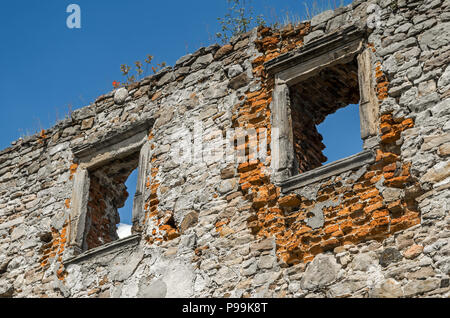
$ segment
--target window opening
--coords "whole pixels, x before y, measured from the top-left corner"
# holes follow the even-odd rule
[[[86,218],[85,233],[83,245],[83,250],[88,250],[119,239],[117,227],[121,220],[119,212],[119,208],[123,208],[129,196],[132,203],[133,198],[129,194],[127,190],[126,182],[132,172],[137,169],[139,162],[139,154],[138,152],[121,159],[116,159],[98,168],[89,172],[89,196],[87,205]]]
[[[120,218],[120,222],[117,226],[117,232],[119,239],[125,238],[126,237],[131,236],[132,220],[132,215],[134,199],[136,191],[137,182],[138,174],[138,169],[135,169],[130,175],[125,183],[126,189],[128,193],[128,198],[127,198],[123,207],[118,209],[119,216]]]
[[[363,149],[363,142],[360,135],[360,127],[359,104],[351,104],[341,109],[340,109],[333,114],[328,115],[324,121],[316,127],[323,138],[323,143],[325,146],[323,153],[327,160],[323,165],[345,158],[359,152]]]

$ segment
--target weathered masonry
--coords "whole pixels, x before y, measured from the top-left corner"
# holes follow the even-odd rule
[[[174,65],[129,86],[112,91],[40,134],[16,141],[10,148],[0,151],[0,297],[450,297],[450,189],[450,1],[356,0],[349,6],[321,13],[310,21],[276,30],[264,26],[235,38],[225,46],[212,45],[180,58]],[[362,151],[325,165],[322,137],[316,128],[327,116],[350,104],[359,104]],[[139,175],[134,199],[132,236],[120,240],[115,229],[120,220],[117,211],[128,197],[125,181],[135,168]],[[233,160],[233,153],[242,154],[246,160]]]

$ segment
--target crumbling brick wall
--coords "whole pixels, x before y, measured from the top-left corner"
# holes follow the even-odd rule
[[[250,218],[250,224],[254,233],[268,237],[275,236],[280,258],[290,264],[302,261],[309,262],[316,255],[343,245],[374,239],[384,239],[391,233],[420,223],[419,212],[413,203],[415,198],[421,194],[420,188],[410,175],[408,165],[399,162],[399,147],[398,142],[402,131],[413,126],[412,119],[404,120],[398,119],[399,123],[393,126],[388,114],[381,117],[381,123],[384,128],[381,138],[382,146],[376,158],[377,163],[368,167],[366,171],[354,171],[355,175],[339,176],[308,186],[316,191],[312,197],[304,197],[300,194],[293,194],[280,198],[273,184],[261,172],[252,174],[261,177],[251,182],[255,186],[248,192],[253,192],[253,208],[256,213],[256,219]],[[353,62],[353,70],[349,70],[340,65],[317,75],[291,89],[291,108],[294,132],[294,148],[300,173],[319,167],[326,160],[321,152],[324,147],[315,125],[323,121],[326,115],[348,104],[357,103],[359,99],[357,73]],[[379,191],[394,192],[398,189],[408,189],[407,203],[398,196],[396,202],[390,202],[391,197],[384,199]],[[259,32],[262,38],[261,43],[265,43],[274,36],[264,29]],[[331,83],[334,93],[328,95],[327,90]],[[254,171],[261,170],[262,165],[253,165]],[[385,96],[379,93],[378,97],[381,101]],[[271,59],[274,53],[269,49]],[[382,151],[389,148],[387,154]],[[269,79],[268,88],[272,84]],[[245,177],[250,173],[245,171]],[[268,49],[262,45],[263,50]],[[383,188],[380,183],[388,188]]]
[[[76,110],[71,117],[37,135],[18,141],[0,153],[0,296],[131,297],[448,297],[449,177],[448,151],[449,109],[448,14],[450,7],[449,1],[357,1],[346,7],[325,12],[304,23],[275,30],[263,27],[237,37],[225,46],[212,45],[180,58],[174,65],[127,87],[101,96],[90,105]],[[271,164],[275,158],[272,147],[274,76],[267,71],[267,62],[353,25],[364,31],[364,49],[370,49],[371,84],[379,104],[376,135],[363,145],[375,152],[374,161],[288,191],[275,181]],[[74,208],[80,205],[77,180],[84,163],[76,155],[78,149],[104,147],[109,135],[129,135],[142,122],[152,123],[144,142],[149,150],[143,165],[142,217],[134,227],[135,236],[116,241],[112,231],[117,210],[125,198],[123,184],[131,168],[119,174],[115,188],[96,181],[99,176],[90,171],[91,204],[85,211],[86,220],[109,220],[96,232],[76,233],[81,216],[72,217]],[[310,171],[322,164],[320,136],[313,129],[331,111],[357,101],[355,75],[345,71],[346,78],[336,93],[343,98],[325,102],[330,108],[308,123],[310,128],[306,133],[301,119],[305,117],[304,96],[319,99],[332,94],[308,94],[324,81],[308,80],[291,89],[294,144],[299,172]],[[257,133],[244,139],[246,144],[238,145],[236,136],[224,141],[235,151],[250,154],[255,147],[265,155],[245,162],[209,160],[209,150],[218,135],[226,138],[228,131],[239,128]],[[193,145],[191,161],[182,161],[176,154],[178,141],[189,140]],[[75,250],[71,244],[75,236],[87,234],[90,250],[85,253]]]

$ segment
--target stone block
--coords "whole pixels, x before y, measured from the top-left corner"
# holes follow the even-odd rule
[[[128,96],[128,92],[127,89],[122,87],[122,88],[117,89],[114,94],[114,102],[118,105],[123,105]]]
[[[428,278],[430,279],[422,280],[413,280],[409,282],[405,285],[403,289],[404,291],[404,296],[409,297],[419,295],[439,288],[440,286],[440,279],[434,278]]]
[[[387,247],[381,254],[379,260],[380,265],[382,265],[384,267],[388,266],[389,264],[397,262],[401,260],[402,258],[402,256],[399,251],[395,248]]]
[[[228,54],[233,51],[233,46],[229,44],[227,44],[218,49],[214,56],[215,61],[216,60],[220,60],[220,59]]]
[[[247,75],[246,73],[241,73],[241,74],[231,79],[228,86],[233,89],[236,90],[248,84],[250,80]]]
[[[377,298],[398,298],[404,296],[403,290],[400,283],[395,280],[391,278],[390,278],[378,283],[371,290],[369,294],[370,297]]]
[[[332,10],[328,10],[314,16],[311,20],[311,27],[314,27],[319,25],[327,21],[333,17],[334,15],[334,11]]]
[[[340,266],[336,262],[336,260],[333,256],[325,254],[318,254],[314,259],[309,265],[306,270],[301,282],[302,289],[305,289],[313,291],[324,287],[330,284],[336,280],[337,276]]]
[[[414,245],[409,248],[403,253],[403,256],[408,259],[413,259],[420,255],[422,252],[424,248],[420,245]]]

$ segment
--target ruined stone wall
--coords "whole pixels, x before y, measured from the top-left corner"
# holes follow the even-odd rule
[[[0,296],[25,297],[436,297],[449,297],[449,202],[450,57],[450,2],[441,0],[427,1],[355,1],[349,6],[320,14],[308,22],[278,30],[262,27],[236,38],[225,46],[213,45],[181,58],[173,66],[130,86],[99,97],[95,102],[74,112],[70,117],[38,135],[17,141],[0,153]],[[375,158],[366,164],[295,187],[284,187],[274,180],[272,142],[274,77],[268,70],[267,62],[306,47],[354,24],[364,32],[363,49],[370,49],[370,83],[379,106],[376,136],[365,140],[364,147],[374,152]],[[69,243],[75,235],[71,211],[78,202],[73,202],[76,177],[83,165],[76,149],[105,144],[109,137],[127,133],[143,122],[151,123],[145,142],[149,150],[143,169],[142,217],[134,227],[136,235],[124,240],[116,240],[79,253]],[[211,158],[211,145],[235,128],[258,133],[245,139],[246,143],[235,147],[235,139],[227,140],[232,150],[251,154],[253,148],[265,150],[265,155],[245,162],[216,161]],[[173,156],[178,141],[184,138],[194,142],[191,161],[181,161]],[[180,127],[192,133],[179,136]],[[314,83],[306,81],[302,87],[314,87]],[[301,108],[292,117],[293,123],[301,113]],[[201,123],[201,144],[197,135]]]

